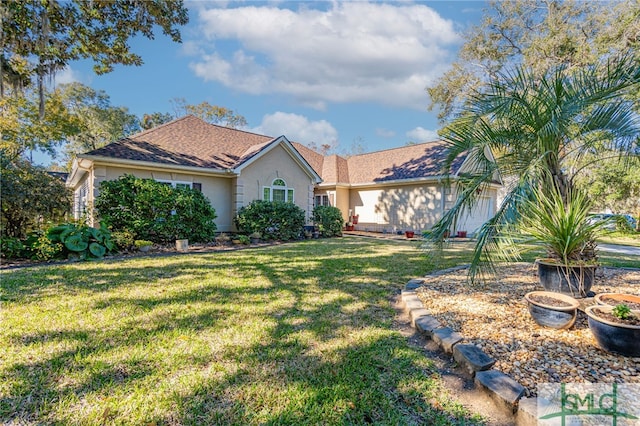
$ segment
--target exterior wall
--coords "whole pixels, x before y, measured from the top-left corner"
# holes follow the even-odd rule
[[[350,190],[347,188],[336,188],[335,207],[339,208],[342,214],[344,222],[346,222],[349,220],[350,200]]]
[[[261,200],[263,196],[263,187],[271,186],[274,180],[279,178],[284,180],[288,188],[294,188],[294,203],[306,212],[307,222],[309,222],[313,207],[313,180],[288,153],[284,148],[278,146],[262,156],[259,160],[243,169],[238,180],[243,186],[242,203],[235,203],[238,208],[248,204],[254,200]],[[236,197],[238,201],[241,197]]]
[[[352,188],[350,192],[350,206],[354,214],[360,215],[356,229],[377,232],[392,232],[409,229],[419,232],[431,228],[453,204],[456,198],[455,190],[449,189],[435,183],[431,183],[361,188]],[[463,230],[473,234],[483,223],[495,214],[497,190],[493,187],[481,196],[479,202],[470,214],[464,216],[452,232]]]
[[[91,202],[98,195],[100,182],[108,180],[114,180],[125,174],[131,174],[139,178],[147,178],[156,180],[175,181],[193,183],[201,183],[202,187],[202,192],[210,201],[213,208],[215,209],[217,217],[215,221],[218,231],[225,232],[233,230],[232,215],[232,179],[219,177],[193,174],[186,173],[181,171],[159,171],[100,165],[99,164],[94,166],[93,172],[94,176],[94,184]]]
[[[410,185],[363,188],[353,188],[350,192],[350,204],[354,214],[360,216],[356,229],[362,230],[367,229],[378,232],[386,231],[391,232],[399,230],[408,229],[419,231],[430,228],[442,215],[441,191],[438,185],[426,183]]]

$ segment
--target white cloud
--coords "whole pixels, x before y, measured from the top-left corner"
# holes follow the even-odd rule
[[[279,112],[264,116],[261,123],[258,127],[250,129],[250,131],[261,134],[270,135],[276,137],[284,134],[289,140],[306,144],[313,142],[317,144],[333,144],[338,138],[338,132],[327,120],[311,121],[306,117],[301,115],[291,113]]]
[[[55,84],[66,84],[74,82],[81,82],[81,77],[80,73],[76,72],[69,65],[60,71],[56,72],[55,77]]]
[[[393,131],[388,129],[380,128],[376,128],[375,131],[377,136],[384,138],[390,138],[394,137],[396,133]]]
[[[297,10],[281,9],[273,4],[232,8],[199,8],[199,17],[201,30],[199,48],[204,52],[190,65],[196,75],[206,80],[215,81],[244,92],[255,94],[285,94],[293,97],[300,103],[322,109],[326,103],[369,102],[405,107],[422,108],[428,102],[424,88],[445,69],[451,59],[450,47],[460,42],[452,22],[442,18],[426,5],[396,3],[392,4],[357,2],[318,3],[328,10],[313,9],[313,3],[300,4]],[[198,52],[191,41],[187,51]]]
[[[407,132],[406,135],[412,141],[420,143],[421,142],[427,142],[437,140],[441,138],[439,136],[437,132],[438,131],[425,129],[419,126]]]

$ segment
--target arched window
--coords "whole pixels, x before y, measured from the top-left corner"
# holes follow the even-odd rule
[[[288,188],[285,181],[281,178],[277,178],[272,181],[271,186],[267,186],[263,187],[263,200],[269,201],[294,202],[294,188]]]

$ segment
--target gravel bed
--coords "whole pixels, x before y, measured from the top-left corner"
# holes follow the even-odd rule
[[[467,280],[467,269],[453,271],[439,275],[426,277],[424,286],[418,289],[417,293],[427,310],[442,323],[461,333],[467,342],[475,344],[496,360],[494,368],[508,374],[524,386],[526,396],[536,396],[537,383],[604,382],[633,383],[640,384],[640,359],[611,354],[599,349],[588,327],[586,314],[579,311],[575,325],[570,330],[555,330],[538,326],[530,316],[524,297],[527,292],[542,289],[538,284],[537,269],[534,265],[521,263],[498,268],[496,274],[484,284],[470,287]],[[597,293],[616,292],[640,295],[640,270],[601,268],[597,273],[592,290]]]

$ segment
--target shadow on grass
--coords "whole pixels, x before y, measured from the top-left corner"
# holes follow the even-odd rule
[[[33,323],[36,331],[24,332],[26,319],[12,318],[16,328],[3,332],[9,338],[11,361],[0,369],[0,379],[6,383],[0,395],[0,419],[38,422],[97,423],[105,422],[207,424],[268,424],[423,423],[434,424],[469,423],[468,414],[442,396],[432,365],[393,329],[394,311],[389,301],[410,278],[426,273],[421,252],[404,250],[388,253],[386,243],[355,239],[317,241],[245,251],[162,258],[156,262],[146,259],[70,265],[9,272],[3,278],[3,299],[13,307],[36,309],[54,299],[60,305],[62,323]],[[106,417],[103,400],[132,392],[157,393],[157,408],[140,399],[114,406]],[[173,386],[170,377],[188,377],[179,390],[158,391]],[[71,411],[82,403],[92,408],[78,419]],[[78,314],[65,313],[66,303],[78,305]],[[92,326],[81,328],[73,315]]]

